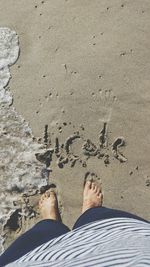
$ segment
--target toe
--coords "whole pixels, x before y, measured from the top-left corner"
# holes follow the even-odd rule
[[[53,190],[49,191],[50,194],[56,196],[56,195],[55,191],[51,191]]]
[[[100,197],[101,195],[101,190],[100,193],[99,191],[97,195]]]
[[[95,183],[92,182],[92,183],[91,187],[94,192],[95,190]]]
[[[44,195],[45,195],[46,198],[50,197],[50,192],[48,191],[46,191]]]
[[[98,196],[101,192],[101,190],[99,186],[97,186],[97,191],[96,192]]]
[[[85,185],[85,190],[89,190],[91,187],[91,181],[87,181]]]
[[[42,200],[39,200],[39,207],[41,207],[43,202]]]
[[[50,196],[51,200],[56,201],[58,203],[57,195],[55,191],[50,191]]]
[[[49,191],[49,196],[54,197],[56,197],[56,193],[53,191]]]
[[[97,184],[95,184],[94,192],[97,194],[98,194],[99,188]]]
[[[101,199],[101,204],[103,201],[103,193],[102,195],[101,191],[97,197],[100,199]]]
[[[44,201],[45,197],[45,195],[44,193],[41,197],[41,201]]]

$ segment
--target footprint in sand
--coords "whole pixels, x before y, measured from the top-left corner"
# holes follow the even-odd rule
[[[95,124],[103,123],[107,123],[110,121],[113,107],[117,99],[118,98],[114,95],[112,90],[104,90],[100,89],[96,92],[92,91],[90,91],[89,95],[78,95],[74,96],[74,98],[68,102],[68,113],[73,114],[72,117],[78,118],[78,123],[80,124],[84,124],[89,127],[90,125],[90,128],[95,127]],[[76,105],[74,104],[77,103]],[[79,116],[77,115],[80,114]]]
[[[7,235],[10,239],[10,237],[16,235],[14,234],[18,234],[21,231],[22,227],[22,219],[20,214],[21,210],[20,208],[19,208],[14,211],[12,211],[11,215],[10,215],[8,220],[6,221],[5,225],[3,225],[2,235],[5,236],[6,236],[5,241],[5,243],[7,239]]]
[[[105,90],[99,89],[99,94],[100,110],[100,115],[101,115],[99,119],[99,121],[105,122],[109,122],[112,114],[112,110],[115,103],[117,99],[117,97],[113,94],[113,90],[109,89],[111,90]]]

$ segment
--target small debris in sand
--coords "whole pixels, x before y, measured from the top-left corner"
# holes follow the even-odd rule
[[[109,164],[110,164],[109,155],[105,155],[105,157],[104,162],[106,166]]]
[[[82,167],[85,167],[83,168],[87,167],[87,165],[86,161],[83,161],[82,163]]]
[[[83,125],[81,124],[80,123],[80,127],[84,132],[85,129]]]
[[[125,56],[126,54],[125,50],[124,52],[122,52],[121,51],[120,56]]]
[[[62,127],[60,126],[58,127],[59,133],[62,133]]]
[[[146,181],[146,186],[149,187],[150,187],[150,181],[149,177]]]

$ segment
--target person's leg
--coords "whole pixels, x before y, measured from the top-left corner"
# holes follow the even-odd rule
[[[99,220],[101,220],[113,218],[125,217],[126,218],[131,218],[143,221],[148,222],[142,218],[133,214],[120,210],[112,209],[104,207],[94,207],[96,208],[91,208],[83,213],[77,220],[72,228],[75,229],[81,226],[89,223],[92,222]]]
[[[40,212],[43,219],[43,220],[38,223],[32,228],[28,231],[22,235],[16,240],[12,243],[0,257],[0,266],[4,266],[9,263],[14,261],[42,244],[47,242],[54,238],[55,238],[66,233],[70,231],[68,227],[63,224],[59,221],[59,214],[58,207],[57,198],[54,192],[51,192],[47,191],[41,198],[40,203],[39,201]]]
[[[89,182],[86,182],[83,194],[83,202],[82,213],[80,217],[78,218],[73,227],[73,229],[75,229],[81,226],[89,223],[94,221],[120,217],[132,218],[144,221],[147,221],[137,216],[124,211],[102,207],[102,203],[103,197],[99,187],[92,182],[88,181]]]

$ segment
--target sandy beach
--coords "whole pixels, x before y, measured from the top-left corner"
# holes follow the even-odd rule
[[[150,1],[146,0],[131,1],[127,0],[46,0],[42,1],[36,0],[0,0],[0,27],[7,27],[16,32],[19,39],[20,52],[16,63],[10,67],[11,79],[5,89],[13,94],[13,103],[9,106],[25,119],[22,125],[27,122],[32,132],[25,136],[31,140],[26,147],[26,155],[30,153],[31,157],[26,157],[26,162],[23,166],[27,176],[19,176],[24,187],[28,183],[25,194],[24,188],[20,191],[10,190],[6,195],[6,186],[3,186],[3,181],[7,171],[4,167],[0,169],[3,200],[2,207],[5,203],[5,213],[9,212],[6,207],[5,196],[16,201],[22,197],[31,212],[31,216],[21,215],[23,204],[19,202],[11,208],[11,216],[1,226],[2,232],[6,234],[4,247],[39,220],[37,205],[41,190],[36,190],[38,186],[34,181],[37,163],[39,174],[43,167],[46,173],[48,173],[47,186],[55,185],[58,196],[63,222],[71,228],[81,212],[83,184],[86,179],[93,179],[102,184],[104,196],[104,206],[125,210],[150,220],[150,166],[149,162],[150,146],[150,54],[149,44],[150,36]],[[35,190],[28,194],[30,180]],[[15,167],[8,172],[12,181]],[[1,145],[5,137],[4,131],[1,135]],[[34,170],[30,164],[34,161]],[[21,140],[21,135],[16,131]],[[18,155],[16,162],[20,160]],[[15,142],[11,146],[16,146]]]

